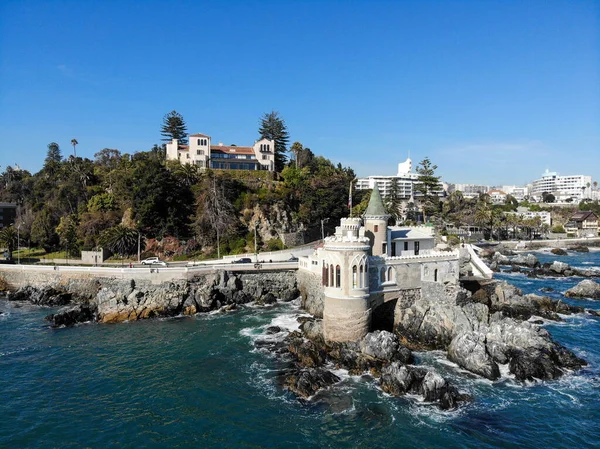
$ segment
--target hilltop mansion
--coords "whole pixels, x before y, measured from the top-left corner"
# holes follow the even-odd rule
[[[178,160],[183,164],[195,165],[203,169],[209,168],[216,169],[243,170],[261,170],[274,171],[274,141],[265,139],[258,140],[251,146],[224,145],[220,141],[218,145],[212,145],[210,136],[203,134],[190,134],[188,138],[188,145],[180,144],[176,138],[166,145],[166,160]]]

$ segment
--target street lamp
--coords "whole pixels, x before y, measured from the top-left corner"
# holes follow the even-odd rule
[[[22,224],[23,223],[19,223],[17,227],[18,244],[17,245],[18,265],[20,265],[20,227]]]
[[[321,230],[322,240],[324,240],[324,223],[327,222],[328,222],[329,218],[324,218],[326,219],[321,219]]]
[[[255,263],[258,263],[257,252],[257,229],[258,223],[255,223],[254,226],[254,240],[255,258]]]

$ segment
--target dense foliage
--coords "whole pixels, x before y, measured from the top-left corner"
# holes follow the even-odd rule
[[[57,143],[51,143],[42,169],[35,174],[9,167],[0,175],[0,201],[18,204],[17,222],[20,226],[21,245],[42,247],[49,252],[60,250],[75,256],[79,251],[103,246],[120,255],[131,255],[137,252],[138,238],[149,247],[160,246],[152,242],[169,242],[170,253],[193,252],[209,254],[250,251],[254,249],[254,229],[257,228],[257,243],[260,247],[281,248],[281,233],[304,230],[320,236],[320,220],[328,218],[332,226],[348,213],[348,187],[355,176],[353,171],[315,155],[308,149],[300,148],[297,154],[298,166],[294,163],[285,167],[276,179],[272,173],[260,171],[231,171],[201,170],[191,165],[182,165],[177,161],[166,162],[160,146],[130,155],[108,147],[96,153],[93,160],[71,156],[64,159]],[[11,227],[3,238],[4,245],[12,249],[16,248]]]

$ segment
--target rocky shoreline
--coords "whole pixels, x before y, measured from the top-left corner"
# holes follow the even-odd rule
[[[268,339],[256,341],[257,347],[267,349],[289,363],[281,373],[281,384],[300,398],[307,399],[341,380],[333,371],[344,368],[351,374],[367,374],[376,379],[383,391],[395,396],[414,395],[443,409],[453,409],[472,399],[433,370],[414,365],[413,350],[445,350],[448,359],[467,371],[491,380],[499,380],[501,365],[519,381],[555,379],[568,372],[585,366],[586,362],[552,339],[549,333],[540,326],[546,320],[561,320],[560,314],[585,313],[585,309],[537,295],[523,295],[519,289],[507,283],[492,281],[465,283],[465,288],[456,285],[424,282],[420,294],[398,299],[393,305],[393,328],[375,330],[356,343],[327,343],[323,337],[322,321],[317,318],[302,318],[299,331],[294,331],[278,343]],[[47,320],[55,327],[71,326],[83,322],[113,323],[121,321],[194,314],[220,310],[231,310],[245,303],[271,304],[278,301],[291,301],[300,295],[294,272],[250,274],[241,274],[224,271],[192,280],[155,284],[130,280],[94,280],[70,289],[53,286],[28,286],[8,294],[8,301],[28,301],[41,306],[65,306],[59,312],[47,316]]]

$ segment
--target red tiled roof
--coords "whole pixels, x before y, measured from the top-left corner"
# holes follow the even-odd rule
[[[233,146],[219,145],[213,145],[210,147],[211,151],[220,151],[224,153],[233,154],[247,154],[254,155],[255,153],[252,147]]]
[[[204,134],[198,133],[196,134],[189,135],[189,137],[203,137],[210,138],[210,136]]]
[[[579,211],[574,214],[571,218],[572,221],[585,221],[589,219],[592,220],[598,220],[598,219],[595,214],[591,211]]]
[[[184,151],[188,151],[189,150],[189,146],[187,145],[178,145],[178,150]]]

